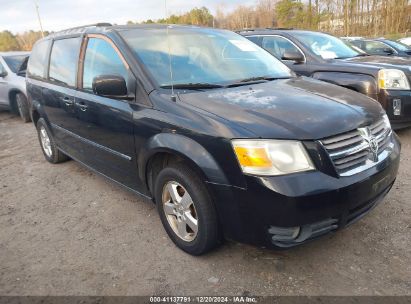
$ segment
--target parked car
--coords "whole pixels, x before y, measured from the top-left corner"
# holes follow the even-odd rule
[[[405,37],[407,38],[402,38],[398,40],[400,42],[406,45],[411,46],[411,37]]]
[[[30,122],[30,113],[26,95],[26,89],[25,76],[29,54],[28,52],[0,52],[0,107],[9,109],[12,113],[19,114],[24,122]]]
[[[364,53],[360,53],[349,47],[340,39],[324,33],[298,30],[248,30],[240,33],[263,48],[282,61],[296,73],[335,84],[364,94],[378,101],[386,111],[395,129],[411,126],[411,91],[410,87],[411,75],[411,61],[407,59],[398,57],[370,56]]]
[[[45,159],[51,163],[63,162],[69,157],[131,190],[155,202],[164,228],[175,244],[184,251],[196,255],[209,251],[225,238],[274,248],[295,246],[350,225],[370,211],[389,191],[396,177],[399,164],[400,144],[382,107],[364,95],[313,79],[297,76],[281,62],[245,38],[230,31],[186,26],[147,25],[141,26],[105,26],[98,25],[56,33],[36,43],[29,61],[27,83],[28,95],[32,105],[32,115]]]
[[[347,37],[341,38],[341,40],[348,46],[356,51],[361,54],[364,54],[369,55],[369,54],[365,52],[365,51],[353,44],[352,45],[351,39],[347,39]]]
[[[358,36],[343,36],[345,37],[340,37],[342,40],[347,41],[359,40],[364,39],[364,37]]]
[[[403,43],[382,38],[376,39],[366,39],[350,40],[349,43],[354,46],[359,48],[368,54],[372,55],[387,56],[397,56],[402,57],[411,58],[411,48]]]

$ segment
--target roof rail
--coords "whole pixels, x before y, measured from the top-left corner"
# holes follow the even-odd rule
[[[101,22],[103,23],[98,23],[86,25],[70,28],[63,30],[61,31],[66,31],[79,29],[84,28],[91,27],[95,26],[93,27],[101,27],[112,26],[112,24],[111,23],[107,23]]]
[[[56,35],[56,34],[60,35],[65,33],[69,33],[79,31],[83,29],[85,30],[86,28],[91,27],[105,27],[112,26],[112,24],[111,23],[107,23],[101,22],[103,23],[97,23],[93,24],[85,25],[80,26],[66,29],[62,30],[52,33],[52,35]]]
[[[268,27],[268,28],[265,29],[270,30],[294,30],[294,28],[281,27],[273,28]]]
[[[236,32],[249,31],[256,31],[273,30],[294,30],[294,28],[288,28],[282,27],[284,28],[280,27],[277,28],[273,27],[268,27],[264,28],[245,28],[241,30],[236,31]]]

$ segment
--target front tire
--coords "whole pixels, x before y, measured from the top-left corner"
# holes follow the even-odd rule
[[[18,110],[18,112],[22,120],[26,123],[31,121],[29,110],[28,102],[26,97],[21,93],[17,93],[15,99],[16,97],[16,102]]]
[[[58,149],[54,139],[44,119],[40,118],[38,121],[36,126],[39,140],[42,151],[47,161],[54,164],[66,161],[70,159]]]
[[[217,213],[210,196],[204,184],[198,176],[188,167],[182,163],[177,163],[165,168],[158,174],[155,183],[155,199],[160,218],[167,233],[172,240],[179,248],[188,253],[194,255],[201,255],[215,248],[221,242],[221,237],[219,229]]]

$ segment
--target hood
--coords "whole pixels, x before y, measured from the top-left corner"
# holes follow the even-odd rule
[[[362,126],[368,125],[381,117],[384,113],[379,103],[361,94],[334,85],[303,77],[277,80],[268,82],[237,87],[196,92],[183,93],[179,95],[181,101],[195,107],[206,111],[237,124],[255,134],[257,138],[300,139],[318,139],[349,131]]]
[[[399,57],[377,56],[362,56],[360,57],[355,57],[347,59],[341,60],[335,60],[338,61],[343,62],[347,64],[351,63],[357,65],[362,65],[368,67],[373,67],[377,69],[386,68],[393,68],[411,71],[411,58],[403,57]]]

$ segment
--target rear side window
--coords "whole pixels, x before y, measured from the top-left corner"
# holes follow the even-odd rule
[[[246,38],[258,45],[261,45],[261,37],[257,36],[250,36],[246,37]]]
[[[105,75],[118,75],[123,77],[127,82],[128,73],[127,69],[119,55],[109,42],[105,40],[97,38],[90,38],[88,42],[86,51],[85,56],[84,64],[83,87],[86,90],[92,90],[92,84],[93,80],[96,76]]]
[[[38,78],[44,78],[46,69],[45,68],[47,63],[48,49],[50,43],[50,39],[45,41],[41,41],[35,44],[29,59],[27,73],[29,77]]]
[[[76,81],[77,66],[79,57],[79,53],[81,41],[81,38],[68,38],[54,41],[51,53],[50,60],[49,79],[54,82],[64,85],[68,86],[75,87]]]

